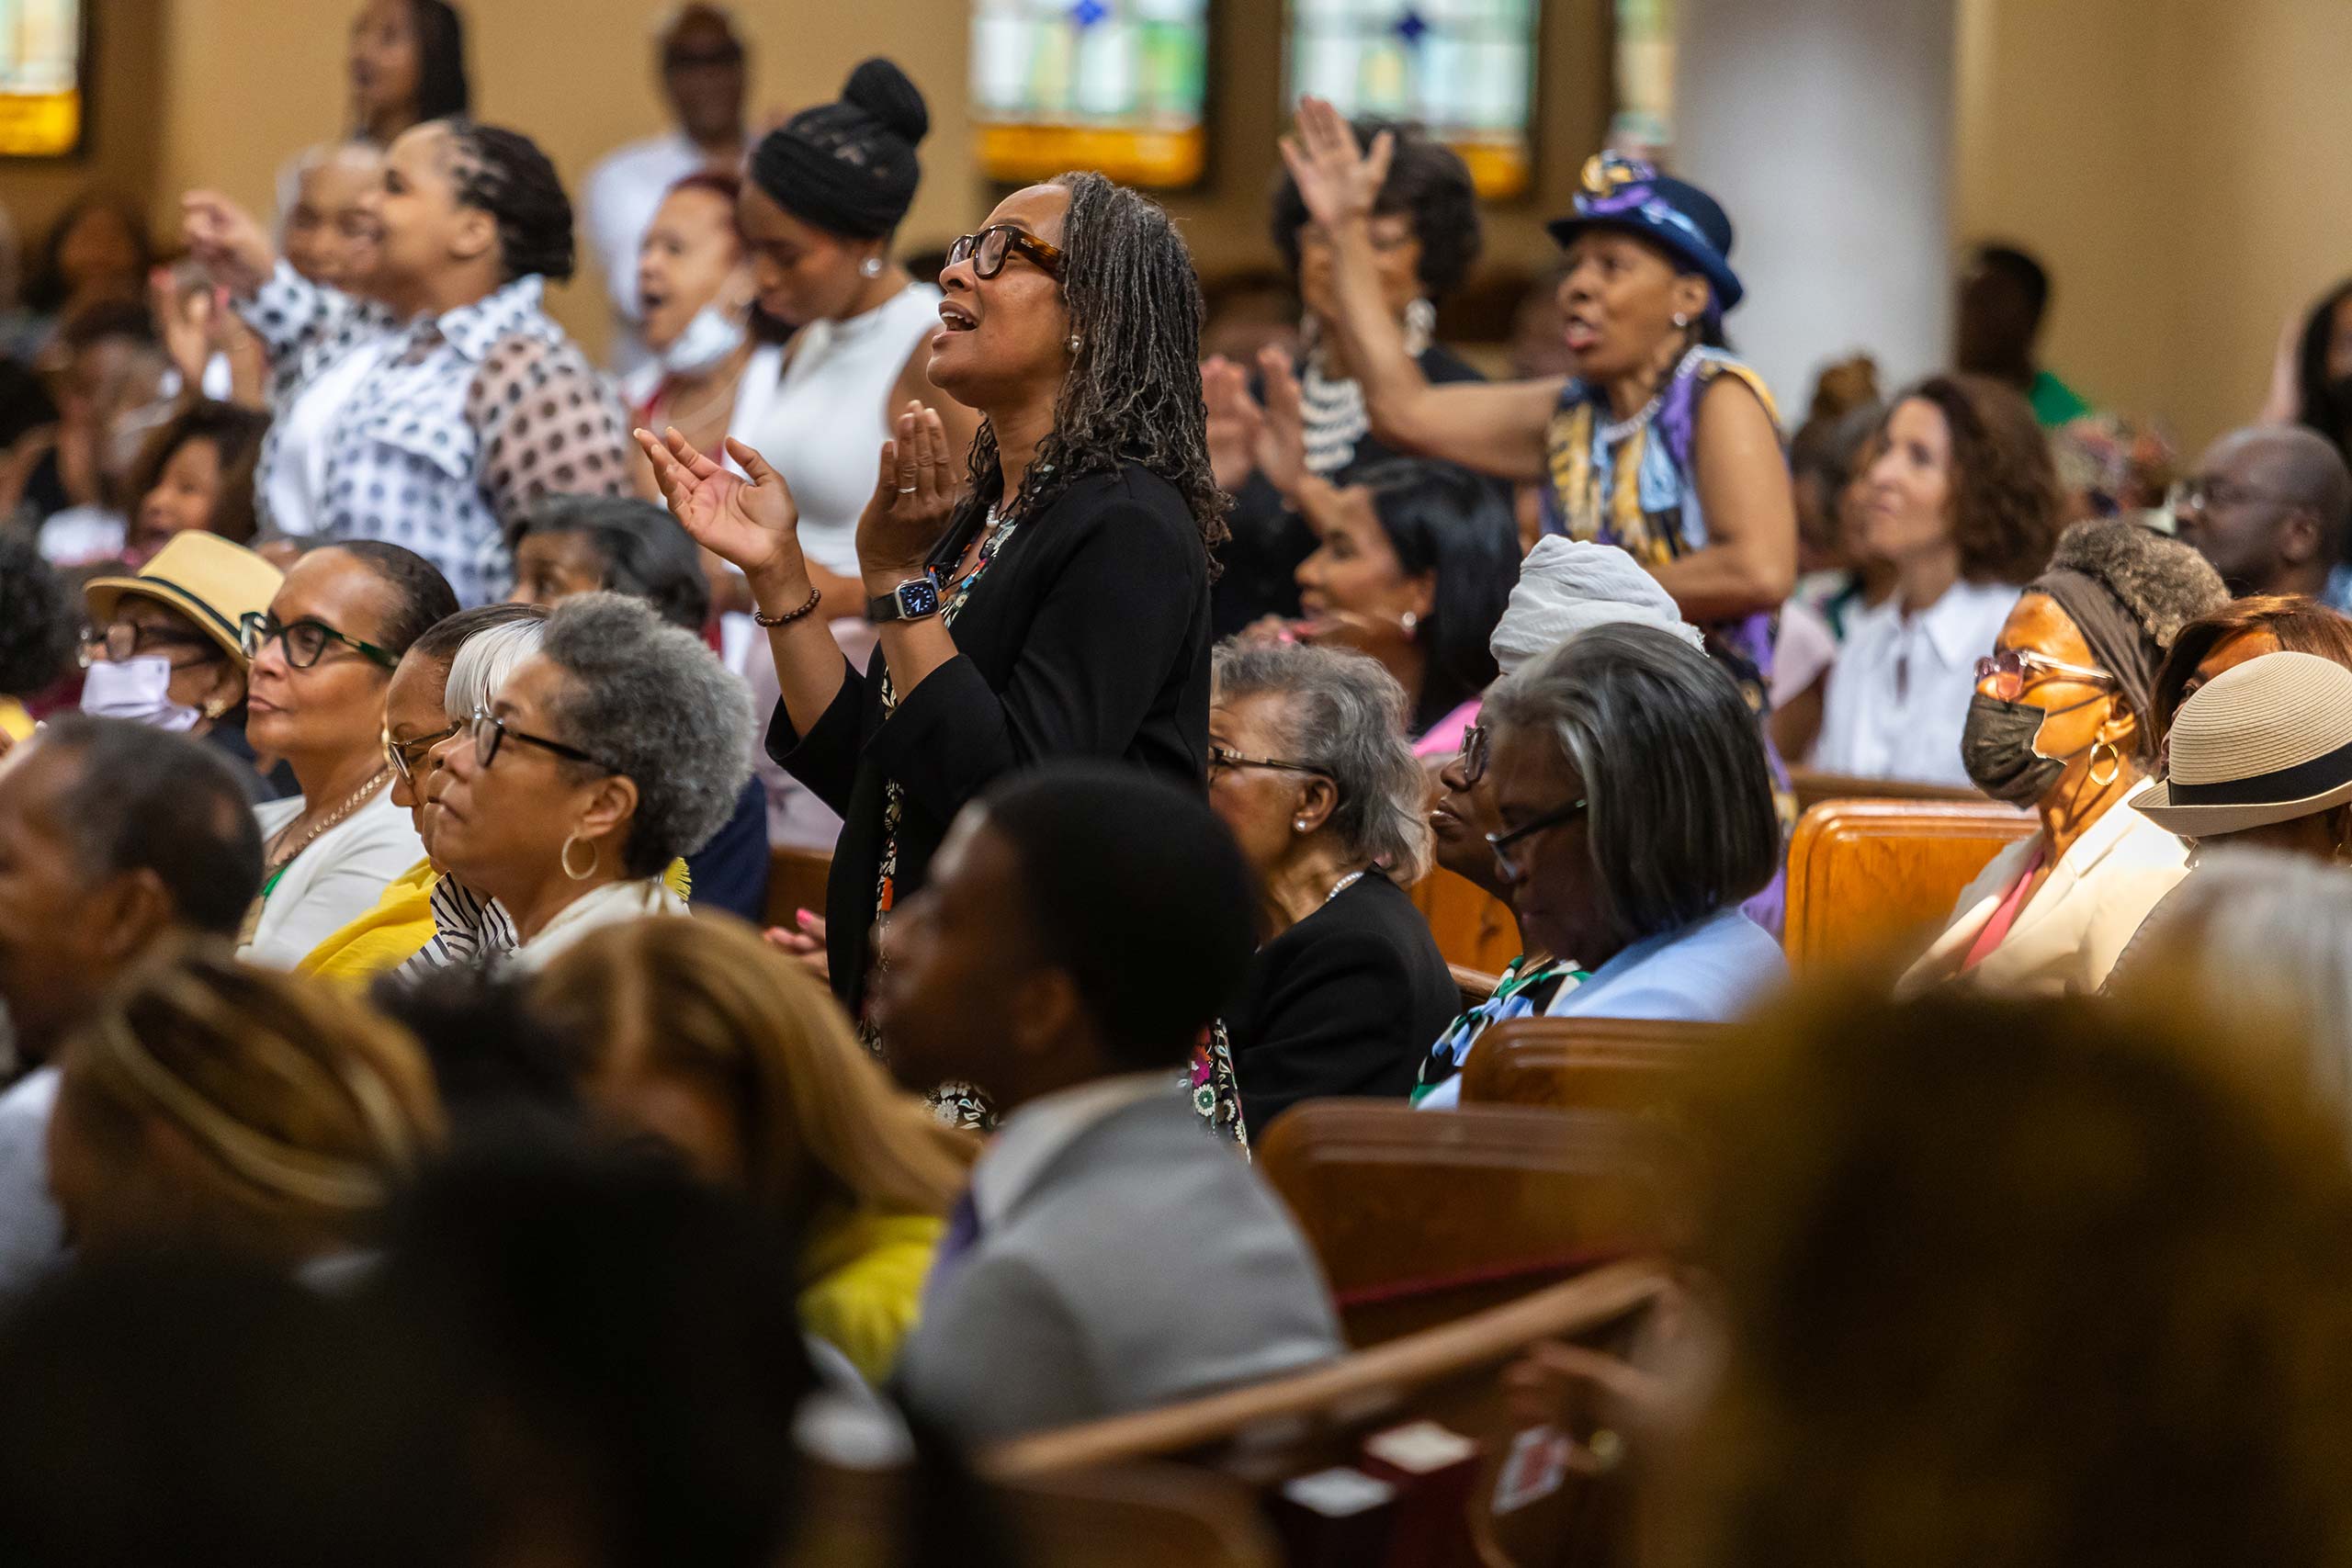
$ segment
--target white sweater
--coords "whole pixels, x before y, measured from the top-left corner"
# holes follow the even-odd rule
[[[388,787],[355,813],[305,847],[265,894],[261,916],[251,940],[239,949],[239,957],[261,965],[290,970],[329,936],[378,904],[386,887],[424,856],[409,811],[392,804]],[[265,841],[301,812],[305,802],[297,797],[257,806],[255,813]]]

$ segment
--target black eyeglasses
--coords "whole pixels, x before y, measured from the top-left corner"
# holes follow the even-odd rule
[[[341,643],[389,671],[398,666],[398,657],[382,648],[348,636],[315,618],[303,617],[291,624],[281,624],[266,612],[248,612],[240,617],[240,644],[248,660],[256,660],[270,641],[283,638],[287,664],[295,671],[314,668],[331,643]]]
[[[1490,731],[1483,725],[1471,725],[1464,729],[1459,756],[1459,763],[1465,787],[1474,787],[1482,780],[1489,763],[1491,750]]]
[[[385,756],[403,782],[413,786],[416,771],[432,749],[457,735],[464,726],[454,721],[445,728],[428,735],[403,741],[394,740],[388,727],[382,731],[381,743]]]
[[[1208,758],[1210,772],[1254,767],[1299,773],[1335,781],[1335,775],[1328,769],[1320,766],[1279,760],[1250,757],[1222,746],[1212,745]]]
[[[491,713],[477,708],[469,722],[468,728],[480,767],[488,770],[504,741],[511,739],[567,759],[592,765],[610,774],[618,772],[590,753],[572,746],[517,729]]]
[[[982,280],[993,279],[1001,274],[1010,254],[1017,251],[1057,281],[1063,265],[1063,251],[1011,224],[997,224],[956,239],[947,252],[946,265],[951,267],[973,260],[975,275]]]
[[[80,661],[84,669],[98,661],[120,663],[140,656],[176,649],[205,649],[203,656],[172,665],[176,670],[217,661],[227,655],[215,640],[198,633],[185,633],[161,627],[118,621],[101,628],[85,628],[81,640]]]
[[[1589,799],[1579,799],[1508,831],[1485,835],[1495,858],[1498,869],[1505,881],[1516,882],[1521,874],[1520,868],[1511,852],[1512,847],[1538,833],[1573,820],[1588,809]]]

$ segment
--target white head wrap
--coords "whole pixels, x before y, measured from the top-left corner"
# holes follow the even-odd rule
[[[1490,639],[1490,648],[1503,676],[1548,653],[1574,634],[1603,624],[1636,624],[1658,626],[1703,651],[1703,634],[1682,619],[1678,606],[1649,572],[1620,547],[1547,536],[1525,558],[1507,607]]]

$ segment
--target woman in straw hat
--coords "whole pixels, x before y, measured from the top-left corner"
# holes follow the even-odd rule
[[[235,757],[256,801],[273,800],[298,792],[290,772],[281,763],[267,776],[257,767],[244,731],[250,661],[240,642],[239,623],[243,615],[266,611],[283,580],[279,570],[246,547],[205,531],[178,533],[133,576],[105,576],[88,581],[84,592],[91,630],[81,653],[85,673],[81,705],[85,712],[132,720],[205,739]]]

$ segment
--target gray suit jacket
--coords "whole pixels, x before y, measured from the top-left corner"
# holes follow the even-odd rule
[[[912,1407],[968,1441],[998,1438],[1159,1405],[1281,1374],[1342,1353],[1341,1335],[1319,1268],[1285,1209],[1231,1146],[1209,1135],[1188,1100],[1173,1094],[1130,1104],[1082,1132],[1047,1165],[996,1225],[983,1234],[942,1282],[900,1358],[899,1387]]]

